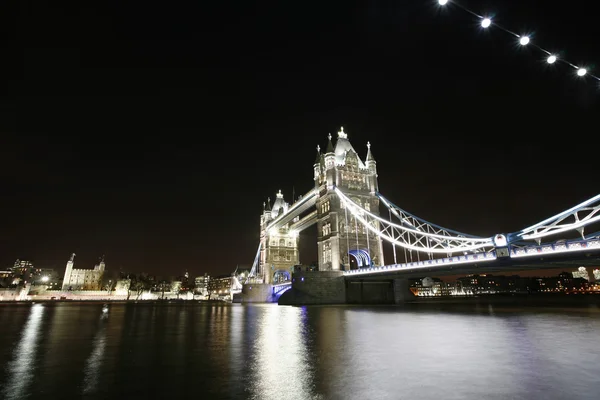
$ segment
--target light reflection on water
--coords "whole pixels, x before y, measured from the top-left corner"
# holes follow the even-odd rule
[[[86,394],[95,392],[97,388],[99,377],[100,368],[103,361],[106,344],[106,331],[105,324],[109,314],[104,313],[99,317],[100,323],[97,333],[93,340],[93,348],[91,354],[87,360],[84,372],[84,380],[83,393]]]
[[[251,361],[250,370],[250,383],[251,399],[306,399],[321,398],[311,393],[311,367],[308,363],[307,350],[302,339],[303,323],[301,316],[303,309],[290,307],[276,308],[267,304],[257,322],[259,329],[259,333],[256,341],[253,346],[254,356]]]
[[[14,351],[14,358],[8,365],[8,375],[5,386],[2,391],[4,399],[22,399],[26,394],[27,386],[31,384],[31,379],[34,373],[37,344],[41,336],[39,331],[42,321],[44,309],[43,304],[34,304],[31,308],[28,319],[23,329],[21,338]]]
[[[410,309],[395,307],[286,307],[274,305],[223,305],[113,304],[108,315],[103,316],[99,305],[56,304],[25,307],[0,306],[0,366],[1,399],[114,398],[175,398],[183,396],[211,399],[309,399],[395,399],[408,398],[431,399],[597,399],[597,378],[600,371],[600,349],[597,345],[600,320],[598,309],[565,310],[520,310],[487,306],[458,309]]]

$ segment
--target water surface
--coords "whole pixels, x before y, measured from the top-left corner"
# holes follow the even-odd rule
[[[206,304],[111,304],[108,313],[102,313],[102,304],[53,303],[47,304],[0,305],[0,399],[142,399],[195,397],[205,399],[503,399],[598,399],[600,364],[600,314],[597,307],[574,309],[529,308],[523,309],[477,305],[459,306],[364,307],[338,306],[291,307],[272,305]]]

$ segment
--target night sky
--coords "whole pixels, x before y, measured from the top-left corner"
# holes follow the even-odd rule
[[[91,268],[99,256],[106,254],[107,269],[170,275],[231,272],[237,265],[250,266],[257,248],[262,203],[281,189],[287,201],[310,190],[317,143],[324,149],[329,132],[335,137],[341,125],[363,159],[367,140],[377,161],[381,194],[411,213],[448,228],[480,235],[517,231],[598,194],[597,118],[600,110],[600,88],[591,77],[582,79],[564,65],[547,66],[540,51],[516,46],[516,39],[496,29],[483,32],[475,19],[457,8],[440,9],[436,1],[402,1],[204,2],[128,2],[103,0],[70,4],[58,2],[15,2],[4,23],[3,61],[4,67],[0,116],[0,268],[10,266],[17,258],[33,260],[37,266],[61,269],[72,251],[79,267]],[[461,2],[475,11],[495,11],[497,22],[518,33],[534,33],[531,40],[591,69],[599,62],[597,15],[581,8],[580,2],[508,1]],[[303,235],[301,262],[316,260],[315,226]]]

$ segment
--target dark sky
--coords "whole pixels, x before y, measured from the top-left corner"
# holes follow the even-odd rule
[[[343,126],[358,153],[364,157],[368,140],[378,164],[381,192],[400,207],[440,225],[478,235],[515,231],[555,214],[598,193],[597,117],[600,110],[600,91],[594,79],[579,79],[563,64],[549,69],[536,49],[516,47],[515,39],[498,30],[482,32],[473,18],[455,7],[440,11],[436,1],[398,1],[206,2],[130,2],[104,0],[68,3],[44,1],[18,2],[3,13],[3,85],[0,114],[0,266],[10,266],[16,258],[32,259],[38,266],[62,268],[73,251],[80,267],[92,267],[98,256],[105,254],[108,268],[177,276],[187,269],[192,275],[229,273],[238,264],[251,265],[257,245],[262,202],[281,188],[287,199],[310,190],[317,143],[325,147],[327,134]],[[498,22],[515,32],[533,32],[532,40],[575,63],[586,62],[592,73],[599,60],[597,14],[581,7],[584,2],[494,1],[462,2],[476,11],[494,11]],[[307,232],[303,242],[302,262],[315,260],[314,232]]]

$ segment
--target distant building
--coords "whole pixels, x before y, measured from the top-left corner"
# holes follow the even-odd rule
[[[116,295],[127,295],[130,289],[131,285],[131,279],[127,278],[128,279],[118,279],[116,282],[114,290]]]
[[[75,253],[73,253],[70,259],[67,263],[62,288],[63,291],[72,290],[70,291],[81,290],[102,290],[102,284],[105,268],[104,257],[100,258],[99,263],[92,269],[73,269]]]
[[[232,279],[233,279],[232,275],[222,275],[213,277],[209,280],[208,287],[209,294],[211,299],[215,299],[226,300],[231,298]]]
[[[30,283],[32,280],[36,271],[34,266],[31,261],[17,259],[11,269],[12,275],[12,280],[11,284],[16,285]]]
[[[206,273],[202,276],[198,276],[195,278],[195,282],[194,293],[201,296],[208,296],[208,287],[210,279],[210,276]]]
[[[593,270],[594,279],[590,280],[590,277],[588,271],[584,266],[578,268],[578,270],[573,272],[572,274],[573,278],[582,278],[588,281],[600,281],[600,269],[596,268],[592,268]]]

